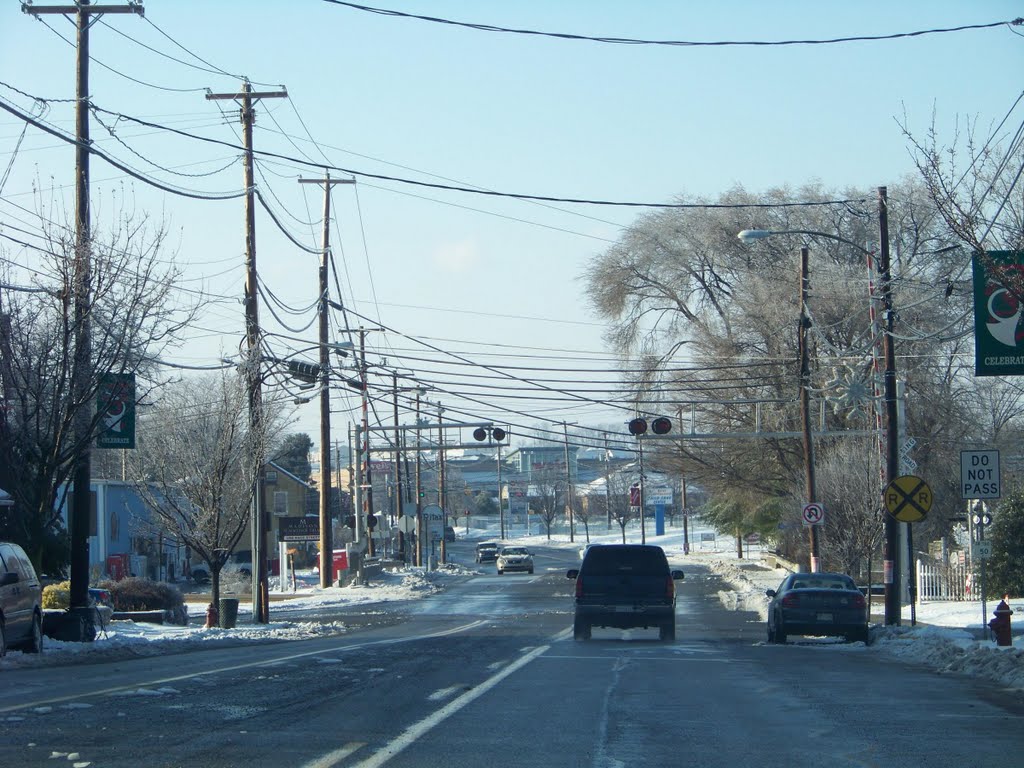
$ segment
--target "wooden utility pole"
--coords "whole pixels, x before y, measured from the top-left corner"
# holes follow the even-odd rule
[[[570,542],[574,542],[574,514],[572,496],[571,476],[569,458],[569,448],[567,427],[567,423],[563,422],[564,443],[565,477],[566,486],[565,495],[566,510],[569,520],[569,530]]]
[[[264,454],[261,379],[260,329],[258,314],[258,275],[256,265],[255,226],[255,199],[253,144],[254,100],[288,97],[286,91],[254,92],[247,80],[239,93],[206,94],[206,100],[233,100],[241,103],[240,117],[243,127],[246,237],[246,268],[245,301],[246,332],[249,357],[244,369],[248,377],[249,393],[250,431],[257,437],[260,447],[254,459],[256,463],[253,482],[250,521],[253,569],[252,574],[252,611],[254,623],[269,623],[269,595],[266,536],[268,527],[263,508],[262,483]]]
[[[886,467],[885,482],[886,486],[899,476],[899,445],[895,355],[893,334],[894,316],[891,288],[891,266],[887,208],[887,187],[878,187],[878,201],[880,236],[880,252],[878,261],[884,317],[883,345],[884,365],[883,387],[885,411],[886,453]],[[884,577],[885,595],[885,625],[897,625],[901,624],[901,571],[899,557],[900,522],[890,514],[885,513]]]
[[[799,391],[804,457],[806,504],[817,503],[816,490],[815,460],[809,403],[810,370],[807,331],[811,324],[807,308],[809,288],[809,249],[804,246],[801,250],[800,277],[800,312],[798,332],[798,342],[800,358],[800,370]],[[810,572],[819,572],[819,544],[818,525],[809,524]]]
[[[21,5],[23,12],[36,16],[49,14],[76,15],[77,24],[76,131],[76,236],[73,284],[75,341],[71,379],[74,408],[74,439],[79,447],[73,471],[73,494],[70,511],[70,590],[69,601],[71,620],[66,638],[81,642],[94,640],[96,632],[93,612],[89,605],[89,538],[91,503],[90,483],[91,479],[92,400],[93,384],[91,337],[91,222],[89,190],[90,179],[89,90],[89,31],[94,21],[104,14],[144,14],[142,4],[112,5],[90,5],[89,0],[81,0],[77,4],[54,6]]]
[[[298,179],[300,184],[322,184],[324,188],[323,226],[321,259],[318,274],[319,306],[320,422],[320,488],[319,511],[320,584],[323,589],[333,584],[333,556],[332,523],[329,504],[331,492],[330,429],[330,412],[329,375],[331,362],[328,336],[329,302],[328,279],[330,244],[330,199],[331,187],[335,184],[355,184],[355,179],[332,179],[327,171],[324,179]]]
[[[438,481],[438,504],[442,511],[442,531],[439,556],[442,564],[446,562],[447,548],[447,543],[445,539],[445,532],[447,525],[447,511],[445,505],[445,458],[443,416],[444,408],[438,402],[438,449],[437,453]]]

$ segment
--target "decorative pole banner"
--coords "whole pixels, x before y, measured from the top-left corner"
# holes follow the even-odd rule
[[[135,449],[135,373],[125,374],[106,374],[101,377],[97,397],[97,409],[100,419],[100,429],[95,443],[98,448]]]
[[[972,256],[975,328],[975,376],[1012,376],[1024,374],[1024,325],[1021,314],[1024,309],[1024,251],[990,251]]]

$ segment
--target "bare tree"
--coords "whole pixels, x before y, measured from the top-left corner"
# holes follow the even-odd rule
[[[66,568],[68,554],[64,528],[60,515],[74,463],[104,427],[96,404],[101,381],[108,374],[136,373],[137,381],[136,399],[142,400],[155,384],[156,360],[179,340],[181,332],[194,317],[194,305],[182,301],[175,284],[181,274],[164,251],[164,228],[139,215],[120,215],[107,233],[98,228],[91,249],[90,370],[76,371],[75,340],[79,337],[72,302],[76,258],[73,227],[56,225],[40,214],[44,246],[33,249],[33,263],[28,273],[8,262],[0,275],[0,372],[3,406],[0,410],[0,484],[15,497],[14,510],[0,510],[0,536],[20,542],[44,573],[60,573]],[[89,430],[84,435],[74,428],[80,412],[88,413]],[[70,382],[82,380],[89,382],[81,394]]]
[[[558,502],[564,482],[564,475],[553,467],[547,467],[541,470],[533,472],[530,484],[533,492],[530,504],[538,511],[545,526],[547,538],[551,538],[552,527],[555,521],[566,508]]]
[[[278,419],[265,409],[262,434],[255,434],[249,429],[248,392],[244,376],[232,370],[217,374],[194,377],[166,387],[146,421],[146,429],[128,467],[130,476],[152,515],[151,525],[178,538],[210,568],[214,604],[219,600],[221,571],[249,524],[253,488],[268,448],[268,436],[275,434]]]

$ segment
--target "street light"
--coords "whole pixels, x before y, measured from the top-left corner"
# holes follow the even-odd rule
[[[893,339],[893,326],[894,316],[892,300],[887,204],[887,187],[878,187],[879,232],[880,248],[878,260],[885,327],[883,336],[885,424],[886,442],[886,486],[899,476],[899,444],[897,411],[895,354]],[[885,624],[899,625],[901,610],[899,551],[899,522],[889,514],[884,517],[885,525]],[[779,230],[747,229],[737,235],[746,244],[775,235],[786,234],[800,234],[834,240],[848,245],[870,257],[873,253],[859,244],[835,234],[811,230]],[[912,578],[909,587],[914,590]]]

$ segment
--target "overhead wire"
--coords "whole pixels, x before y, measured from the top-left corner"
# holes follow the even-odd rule
[[[880,35],[865,35],[818,39],[800,39],[769,41],[748,40],[720,41],[697,41],[597,36],[506,27],[488,24],[464,22],[445,18],[411,13],[357,4],[343,0],[323,0],[330,4],[385,16],[411,19],[487,32],[554,38],[565,40],[641,46],[708,47],[825,45],[854,42],[869,42],[893,40],[973,30],[980,30],[1024,24],[1024,17],[994,22]]]

